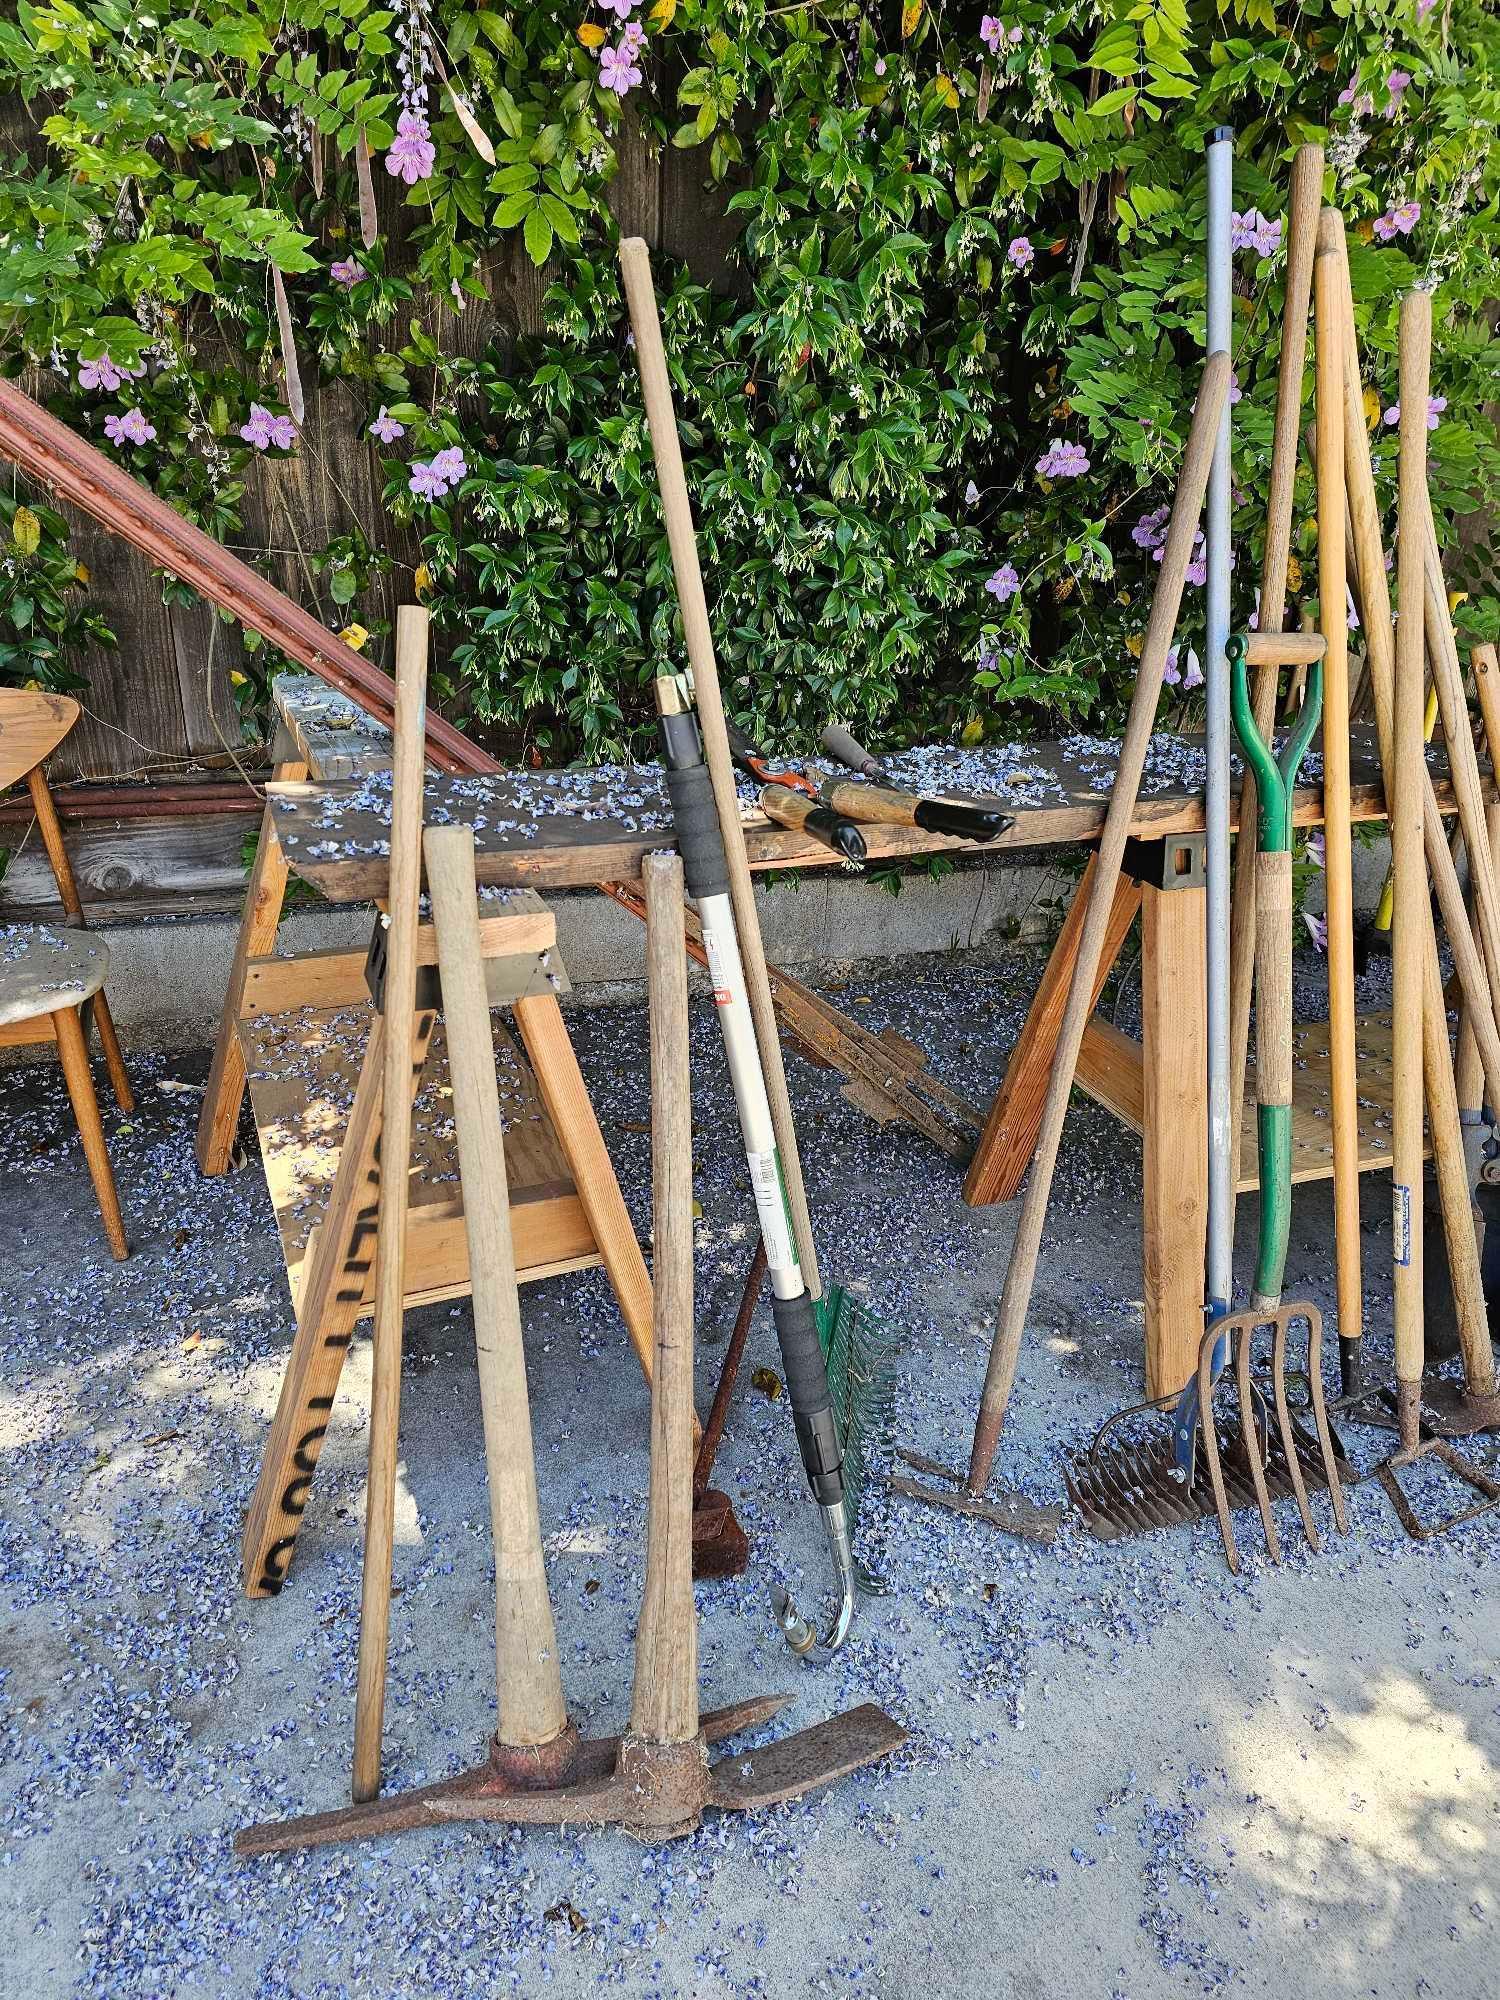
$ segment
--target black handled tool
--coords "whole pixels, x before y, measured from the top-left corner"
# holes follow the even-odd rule
[[[822,797],[816,784],[801,771],[777,768],[734,723],[726,720],[726,728],[734,764],[762,785],[759,802],[762,810],[773,822],[816,838],[856,866],[865,862],[866,844],[856,825]]]
[[[1014,815],[965,803],[911,794],[891,786],[886,770],[842,725],[829,725],[820,738],[823,749],[837,761],[875,782],[859,785],[837,780],[823,786],[821,796],[835,811],[857,821],[915,826],[926,831],[984,842],[993,841],[1015,824]]]

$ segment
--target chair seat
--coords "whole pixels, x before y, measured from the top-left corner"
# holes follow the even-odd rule
[[[109,964],[108,948],[101,940],[87,933],[31,924],[0,926],[0,1027],[80,1005],[103,986]]]

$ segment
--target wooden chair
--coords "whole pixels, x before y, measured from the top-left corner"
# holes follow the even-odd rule
[[[80,707],[68,697],[31,690],[0,689],[0,793],[24,777],[70,931],[39,924],[0,926],[0,1047],[55,1041],[111,1249],[117,1260],[129,1253],[88,1058],[86,1030],[90,1021],[97,1030],[116,1099],[123,1111],[134,1109],[133,1095],[103,986],[109,963],[108,948],[100,940],[77,935],[85,926],[84,910],[42,764],[75,724]]]

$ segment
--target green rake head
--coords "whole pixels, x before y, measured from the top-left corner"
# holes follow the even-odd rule
[[[843,1450],[844,1508],[849,1535],[856,1552],[856,1572],[861,1589],[874,1595],[887,1587],[858,1560],[857,1524],[870,1458],[890,1441],[894,1410],[897,1362],[903,1339],[844,1288],[834,1285],[816,1303],[818,1330]]]

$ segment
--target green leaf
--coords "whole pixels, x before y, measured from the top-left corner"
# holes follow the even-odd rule
[[[544,266],[551,254],[554,242],[554,227],[538,203],[527,213],[524,229],[524,240],[528,254],[536,266]]]

